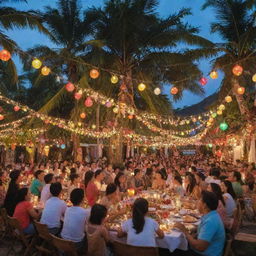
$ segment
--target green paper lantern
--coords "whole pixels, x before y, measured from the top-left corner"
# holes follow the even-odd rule
[[[216,118],[217,114],[218,113],[213,113],[212,116],[214,118]]]
[[[208,144],[208,147],[211,148],[214,146],[212,144]]]
[[[220,128],[223,132],[224,131],[228,129],[228,124],[224,122],[220,124]]]

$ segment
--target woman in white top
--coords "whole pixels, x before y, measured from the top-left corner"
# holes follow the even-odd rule
[[[235,203],[236,196],[231,182],[227,180],[223,180],[221,184],[221,188],[223,193],[223,197],[225,201],[225,206],[228,218],[229,217],[233,217],[233,214],[236,207],[236,201]]]
[[[139,198],[135,200],[133,207],[132,218],[128,220],[123,223],[121,228],[118,232],[118,237],[122,237],[127,235],[127,244],[135,246],[156,247],[155,234],[157,234],[160,238],[164,238],[164,233],[159,227],[157,222],[151,218],[145,217],[148,212],[148,201],[143,198]]]

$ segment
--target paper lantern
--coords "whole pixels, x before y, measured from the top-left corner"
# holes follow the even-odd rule
[[[252,77],[252,81],[256,83],[256,75],[255,73]]]
[[[94,69],[90,70],[90,77],[93,79],[97,79],[99,76],[99,71],[97,69]]]
[[[127,192],[130,197],[134,196],[135,194],[135,189],[131,188],[127,189]]]
[[[109,101],[107,101],[105,105],[108,109],[109,108],[112,106],[112,103]]]
[[[4,116],[0,114],[0,120],[3,120],[4,118]]]
[[[87,107],[91,107],[93,104],[93,99],[92,101],[91,97],[87,97],[87,98],[84,103],[85,106]]]
[[[221,110],[221,111],[225,110],[225,106],[226,105],[222,104],[219,106],[219,110]]]
[[[74,98],[77,100],[81,99],[82,95],[82,92],[78,91],[80,92],[76,92],[74,95]]]
[[[80,118],[85,119],[86,117],[86,113],[82,112],[80,115]]]
[[[217,71],[213,71],[210,73],[210,77],[213,79],[217,79],[218,78],[218,74]]]
[[[44,66],[41,70],[41,74],[45,76],[49,75],[51,71],[50,68],[49,68],[46,66]]]
[[[214,146],[212,144],[208,144],[208,147],[211,148]]]
[[[36,69],[40,69],[42,65],[42,62],[38,59],[37,58],[33,60],[32,63],[32,67]]]
[[[65,144],[61,144],[61,149],[65,149],[66,147],[66,145]]]
[[[161,91],[161,89],[159,88],[155,88],[154,91],[155,96],[156,95],[160,95]]]
[[[20,110],[20,107],[18,106],[14,106],[14,111],[16,112]]]
[[[82,123],[80,122],[78,122],[78,126],[81,127],[82,125]]]
[[[118,113],[119,109],[120,108],[116,107],[112,109],[114,110],[113,111],[114,113]]]
[[[11,146],[12,151],[14,151],[16,147],[16,144],[14,143],[12,143]]]
[[[96,129],[96,125],[94,123],[92,126],[92,129]]]
[[[132,120],[133,119],[133,115],[128,115],[128,119]]]
[[[237,89],[237,93],[240,95],[243,95],[245,92],[245,88],[244,87],[240,87]]]
[[[232,70],[232,71],[235,76],[239,76],[243,73],[243,69],[242,66],[241,66],[237,64],[238,65],[235,65]]]
[[[217,110],[217,115],[222,115],[222,111],[221,110]]]
[[[200,82],[200,83],[202,86],[206,85],[208,81],[207,79],[208,78],[202,77],[199,82]]]
[[[144,83],[140,83],[138,86],[138,90],[140,91],[144,91],[146,89],[146,85]]]
[[[0,51],[0,59],[3,61],[8,61],[11,57],[11,55],[9,51],[3,49],[3,50]]]
[[[224,131],[228,129],[228,124],[224,122],[219,125],[221,126],[219,126],[222,131]]]
[[[67,83],[65,87],[68,92],[72,92],[75,88],[74,84],[73,84],[69,82],[70,83]]]
[[[228,103],[232,102],[232,97],[230,96],[226,96],[225,99],[226,102]]]
[[[113,75],[111,77],[111,83],[115,84],[118,83],[118,79],[119,81],[118,76],[114,75]]]
[[[210,117],[208,121],[211,123],[215,120],[214,119],[213,117]]]
[[[218,113],[212,113],[212,117],[215,118],[216,118],[217,114]]]
[[[178,92],[178,88],[176,87],[172,87],[170,92],[171,92],[172,95],[176,95]]]

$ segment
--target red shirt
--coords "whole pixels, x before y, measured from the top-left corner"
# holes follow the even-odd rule
[[[86,197],[88,201],[89,206],[93,206],[96,202],[98,198],[99,192],[96,186],[93,182],[90,182],[87,186],[85,191]]]
[[[17,218],[23,230],[29,226],[30,222],[30,216],[28,211],[33,207],[31,203],[27,201],[23,201],[19,203],[18,203],[15,209],[13,217]]]

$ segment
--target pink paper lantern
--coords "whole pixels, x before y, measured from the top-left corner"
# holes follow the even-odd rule
[[[74,94],[74,96],[76,100],[80,100],[82,96],[82,94],[77,92]]]
[[[84,105],[87,107],[91,107],[93,104],[93,100],[89,97],[85,100]]]
[[[208,81],[207,78],[203,77],[200,79],[200,84],[203,86],[207,84]]]
[[[68,92],[72,92],[75,88],[75,87],[72,83],[68,82],[70,83],[67,83],[65,87]]]

